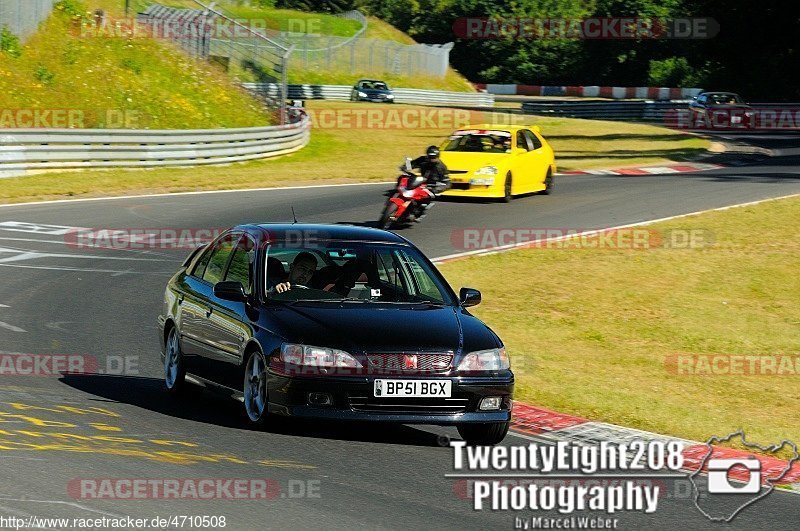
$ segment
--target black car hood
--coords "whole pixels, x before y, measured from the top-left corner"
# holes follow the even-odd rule
[[[300,304],[273,306],[267,310],[273,316],[272,323],[278,327],[274,332],[288,342],[341,349],[353,353],[389,351],[453,351],[457,356],[462,351],[466,352],[494,348],[500,345],[499,339],[485,324],[465,311],[448,306],[422,305],[405,306],[353,303],[304,303]]]

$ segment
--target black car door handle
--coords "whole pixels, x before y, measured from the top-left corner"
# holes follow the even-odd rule
[[[206,316],[207,318],[211,316],[213,312],[213,310],[210,306],[206,311]]]

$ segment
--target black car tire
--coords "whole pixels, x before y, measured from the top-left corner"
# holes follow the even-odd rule
[[[549,195],[553,193],[554,189],[554,180],[551,169],[548,169],[547,174],[544,181],[545,188],[542,192],[543,195]]]
[[[512,188],[512,174],[509,172],[506,176],[504,187],[504,195],[502,199],[503,202],[508,203],[512,201],[513,197],[511,192]]]
[[[243,397],[244,413],[250,424],[258,426],[263,425],[265,419],[268,413],[267,376],[267,363],[265,358],[259,350],[253,350],[250,354],[247,361],[243,375]]]
[[[177,396],[181,394],[185,385],[185,367],[182,353],[180,349],[180,344],[178,331],[176,327],[172,326],[167,336],[165,347],[164,372],[165,376],[164,381],[166,390],[170,395]]]
[[[387,230],[391,227],[392,223],[391,216],[393,216],[397,210],[397,205],[393,202],[389,201],[385,207],[378,223],[378,228],[382,229]]]
[[[457,426],[458,431],[461,437],[470,445],[495,445],[501,442],[505,437],[509,429],[510,422],[502,422],[498,423],[491,423],[461,424]]]

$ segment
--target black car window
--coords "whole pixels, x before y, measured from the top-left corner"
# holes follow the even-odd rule
[[[204,252],[203,256],[197,261],[190,273],[190,275],[198,278],[202,278],[208,263],[213,250],[212,248],[208,247]]]
[[[405,246],[366,242],[340,242],[330,241],[299,249],[292,246],[272,245],[266,249],[266,262],[282,265],[287,272],[295,256],[300,252],[311,253],[319,263],[312,280],[305,288],[295,289],[282,293],[276,293],[267,272],[266,285],[266,299],[295,302],[306,300],[347,299],[361,302],[390,303],[419,303],[427,301],[442,304],[451,303],[446,285],[441,277],[423,258],[418,252]]]
[[[528,130],[522,130],[522,132],[528,140],[530,146],[532,146],[532,150],[540,149],[543,145],[539,139],[535,135],[535,134]]]
[[[242,285],[246,294],[250,296],[253,292],[253,268],[256,256],[255,245],[250,237],[246,235],[240,241],[233,254],[224,279],[226,281],[237,281]]]
[[[516,136],[516,140],[517,148],[521,148],[529,151],[531,150],[526,137],[523,132],[523,130],[519,130]]]
[[[224,275],[228,261],[230,258],[236,243],[239,238],[240,234],[228,234],[216,243],[213,250],[210,254],[209,260],[202,277],[203,280],[213,285],[221,281]]]

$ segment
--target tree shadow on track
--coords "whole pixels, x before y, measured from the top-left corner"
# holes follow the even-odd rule
[[[228,392],[212,387],[203,387],[187,383],[180,397],[168,396],[161,379],[142,377],[102,375],[78,375],[70,374],[61,376],[60,381],[73,388],[96,397],[97,401],[130,404],[162,415],[229,428],[265,432],[283,435],[338,440],[399,444],[414,446],[439,446],[448,445],[439,436],[413,427],[399,424],[387,424],[322,421],[271,416],[262,428],[250,426],[245,417],[242,404]]]

